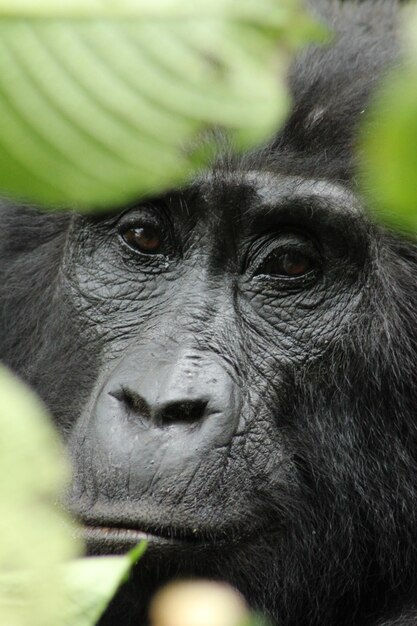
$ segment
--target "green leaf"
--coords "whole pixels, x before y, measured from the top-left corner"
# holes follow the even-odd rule
[[[34,394],[4,367],[0,367],[0,500],[2,504],[2,513],[0,517],[0,625],[13,626],[93,626],[130,569],[138,560],[146,548],[146,541],[140,544],[125,556],[68,560],[81,554],[81,545],[77,537],[78,531],[56,502],[68,482],[69,468],[64,452],[44,408]]]
[[[415,7],[412,13],[410,6],[405,39],[409,40],[408,55],[403,67],[399,70],[393,71],[386,77],[376,97],[375,102],[366,119],[362,131],[361,143],[362,187],[371,205],[385,222],[406,230],[417,231],[417,43],[417,11]]]
[[[248,620],[244,623],[239,626],[271,626],[271,622],[265,617],[262,614],[258,613],[251,613],[248,618]]]
[[[0,500],[2,504],[2,513],[0,517],[0,623],[9,626],[45,626],[57,624],[66,604],[66,592],[63,582],[53,574],[53,568],[79,553],[80,545],[74,537],[70,522],[55,502],[69,478],[69,468],[60,444],[40,402],[26,387],[4,368],[0,368]]]
[[[286,113],[288,101],[284,80],[291,52],[304,41],[319,33],[294,0],[219,0],[188,0],[66,0],[58,3],[51,0],[0,0],[0,188],[6,193],[25,197],[37,202],[88,208],[118,204],[144,194],[151,194],[186,180],[195,161],[193,150],[198,136],[208,137],[210,128],[228,129],[233,143],[242,149],[264,140],[277,126]]]
[[[36,624],[47,626],[94,626],[119,587],[123,583],[132,567],[139,560],[146,548],[146,542],[142,542],[125,556],[94,557],[74,560],[58,567],[52,567],[49,571],[48,579],[39,579],[39,573],[36,569],[15,571],[6,573],[0,572],[0,615],[1,623],[10,626],[26,626]],[[39,592],[39,582],[42,582],[43,596],[37,597],[35,603],[29,593],[33,584]],[[58,605],[56,595],[58,589],[60,593]]]
[[[209,3],[205,0],[195,0],[191,3],[183,0],[62,0],[58,3],[48,0],[1,0],[0,7],[0,15],[13,18],[17,17],[42,18],[88,19],[105,18],[118,19],[145,18],[180,19],[192,17],[200,19],[212,18],[227,18],[247,20],[251,22],[258,21],[264,25],[268,17],[270,24],[284,26],[290,16],[296,18],[302,15],[292,0],[273,1],[269,0],[238,0],[213,0]],[[310,23],[304,18],[301,23]]]
[[[108,603],[128,574],[131,568],[140,558],[146,549],[146,542],[142,542],[124,557],[115,556],[80,559],[66,565],[64,571],[65,584],[71,600],[63,622],[66,626],[91,626],[95,624],[103,612]]]

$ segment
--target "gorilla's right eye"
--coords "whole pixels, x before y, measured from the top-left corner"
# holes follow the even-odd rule
[[[162,244],[162,238],[159,229],[152,225],[136,225],[122,229],[120,233],[122,239],[129,247],[143,254],[154,254],[159,252]]]
[[[171,238],[169,234],[170,230],[162,211],[156,211],[148,207],[141,207],[132,210],[122,215],[118,222],[118,232],[121,242],[131,250],[138,254],[148,256],[165,254],[167,250],[167,246]]]

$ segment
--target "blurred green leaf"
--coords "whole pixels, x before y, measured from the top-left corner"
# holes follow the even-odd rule
[[[246,621],[239,626],[271,626],[271,622],[264,616],[262,614],[258,613],[251,612]]]
[[[81,548],[76,529],[56,502],[69,479],[69,467],[61,445],[43,407],[34,394],[5,368],[0,367],[0,500],[2,504],[2,513],[0,517],[0,625],[8,626],[93,626],[133,564],[139,559],[146,547],[146,541],[123,557],[88,558],[68,561],[81,553]]]
[[[45,414],[44,408],[33,394],[7,370],[0,368],[0,500],[2,504],[2,513],[0,517],[0,624],[10,626],[42,626],[58,624],[66,604],[66,593],[63,581],[53,573],[53,568],[79,553],[80,545],[73,535],[70,524],[55,503],[69,476],[69,468],[56,435]]]
[[[246,148],[265,139],[279,123],[288,108],[284,80],[290,53],[297,46],[322,32],[304,14],[295,0],[194,0],[67,0],[57,3],[52,0],[0,0],[0,190],[39,202],[87,208],[120,204],[142,194],[150,194],[185,180],[193,163],[193,140],[213,127],[228,129],[236,147]]]
[[[407,13],[408,18],[405,39],[408,44],[405,62],[401,69],[391,71],[384,81],[365,121],[360,145],[362,165],[362,184],[364,192],[371,204],[385,221],[399,227],[416,232],[417,228],[417,11],[416,5],[411,5]]]
[[[91,626],[95,624],[131,568],[140,558],[146,549],[146,542],[142,542],[124,557],[107,556],[75,560],[65,566],[64,573],[65,585],[70,597],[70,602],[64,620],[65,626]]]

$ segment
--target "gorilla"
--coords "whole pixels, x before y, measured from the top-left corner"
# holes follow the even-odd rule
[[[90,554],[121,553],[146,536],[149,550],[103,616],[101,626],[145,625],[149,597],[167,580],[192,577],[226,580],[240,590],[252,607],[280,626],[409,626],[417,624],[417,243],[411,238],[377,223],[358,192],[354,149],[360,122],[381,75],[398,60],[397,25],[402,8],[390,0],[320,0],[316,8],[336,34],[330,45],[309,47],[295,60],[288,78],[294,104],[285,124],[268,144],[243,156],[232,155],[225,138],[219,134],[217,159],[184,187],[101,214],[49,213],[9,200],[1,203],[0,356],[46,401],[72,458],[74,473],[66,504],[83,526]]]

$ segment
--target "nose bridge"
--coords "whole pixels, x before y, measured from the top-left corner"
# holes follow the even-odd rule
[[[208,394],[212,386],[218,384],[220,365],[210,358],[196,350],[188,348],[181,348],[174,358],[172,362],[165,361],[160,370],[158,389],[156,389],[156,397],[152,400],[159,404],[163,402],[175,401],[180,396],[187,398],[192,398],[198,395],[203,397],[203,390],[206,389]]]
[[[163,340],[164,349],[169,350],[169,346],[175,345],[178,350],[177,359],[179,376],[182,371],[187,371],[187,377],[191,380],[196,379],[202,375],[202,370],[208,370],[215,367],[215,362],[220,363],[212,356],[219,346],[228,346],[231,337],[235,337],[238,326],[236,318],[234,286],[226,277],[220,281],[207,277],[202,282],[198,291],[194,288],[180,298],[166,319],[164,325],[167,331]]]
[[[234,298],[236,286],[235,273],[230,271],[230,264],[227,260],[231,254],[224,255],[225,245],[214,244],[211,239],[206,242],[203,235],[191,257],[184,260],[184,271],[179,279],[173,283],[166,306],[161,311],[161,319],[164,319],[164,324],[172,324],[169,337],[177,338],[188,333],[197,337],[206,335],[215,324],[216,327],[222,318],[226,323],[234,306]],[[218,262],[219,246],[225,257],[222,263]]]
[[[139,356],[134,358],[137,368],[143,376],[142,381],[149,391],[152,402],[160,402],[163,395],[167,398],[181,390],[186,394],[192,394],[196,387],[212,389],[225,374],[237,381],[240,367],[235,358],[233,347],[237,349],[240,332],[236,318],[235,299],[233,293],[233,285],[191,291],[184,295],[184,289],[178,301],[173,303],[168,311],[161,312],[158,324],[143,330],[129,351]],[[222,357],[216,356],[221,346]]]
[[[190,332],[197,335],[206,328],[209,327],[227,298],[227,293],[225,281],[218,277],[214,280],[207,266],[196,266],[192,272],[186,277],[186,281],[174,295],[173,300],[174,308],[172,318],[172,322],[176,329],[175,336]]]
[[[234,382],[220,361],[213,355],[188,347],[182,347],[176,350],[171,349],[154,351],[151,359],[146,362],[146,366],[136,372],[134,387],[152,410],[158,412],[164,407],[177,403],[197,402],[206,405],[209,412],[223,411],[230,403],[235,395]]]
[[[214,354],[197,350],[190,347],[173,347],[169,342],[166,350],[162,345],[148,353],[145,345],[138,349],[135,354],[125,358],[112,381],[108,391],[111,396],[120,402],[131,414],[153,426],[160,427],[176,424],[202,424],[208,418],[213,418],[217,421],[235,421],[240,413],[241,399],[240,389],[220,360]]]

